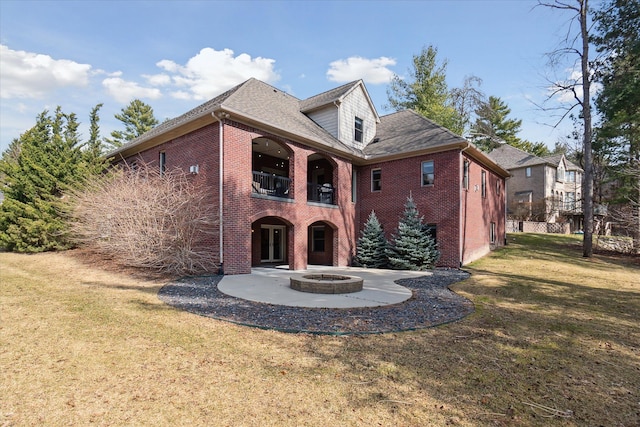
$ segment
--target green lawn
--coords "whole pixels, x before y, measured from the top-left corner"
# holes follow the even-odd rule
[[[86,262],[74,252],[27,255],[0,252],[0,425],[124,425],[317,426],[360,425],[364,426],[487,425],[635,426],[640,424],[640,269],[638,258],[597,255],[589,259],[582,258],[579,236],[516,234],[508,236],[509,246],[467,267],[473,277],[452,288],[473,301],[477,312],[459,322],[417,332],[344,337],[291,334],[247,328],[179,311],[161,303],[156,295],[163,282]]]

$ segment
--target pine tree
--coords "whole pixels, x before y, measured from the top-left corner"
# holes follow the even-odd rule
[[[357,263],[365,267],[374,268],[385,268],[388,263],[387,255],[388,243],[386,239],[381,225],[374,211],[372,211],[369,216],[365,224],[360,238],[358,239],[356,253],[356,259]]]
[[[69,244],[66,234],[66,224],[61,212],[64,192],[84,178],[88,171],[97,170],[94,166],[88,167],[88,157],[82,149],[78,133],[78,123],[75,114],[64,114],[59,106],[51,117],[46,110],[38,116],[36,125],[27,131],[18,139],[14,140],[8,150],[4,152],[0,161],[0,185],[5,197],[0,209],[0,244],[8,250],[23,252],[36,252],[68,248]]]
[[[418,210],[411,195],[407,199],[404,212],[399,222],[397,233],[392,236],[392,242],[388,251],[388,256],[391,267],[395,269],[412,270],[424,270],[434,267],[440,255],[435,242],[424,230],[423,219],[419,214]]]
[[[410,109],[457,134],[462,134],[464,121],[455,106],[446,82],[446,73],[447,61],[438,62],[437,57],[438,51],[436,47],[430,46],[422,49],[421,54],[413,56],[413,68],[409,69],[409,78],[405,79],[397,75],[393,78],[387,91],[389,107],[397,111]]]
[[[119,147],[150,130],[154,128],[159,122],[155,117],[152,107],[138,99],[134,99],[127,107],[121,109],[121,114],[116,114],[115,118],[122,122],[125,126],[125,131],[114,131],[111,133],[112,139],[107,138],[106,142],[115,148]]]

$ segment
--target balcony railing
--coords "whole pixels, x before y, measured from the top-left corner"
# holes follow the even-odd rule
[[[326,204],[335,205],[336,197],[336,189],[329,184],[319,184],[307,183],[307,200],[309,201]]]
[[[252,171],[253,176],[252,193],[265,195],[282,198],[291,198],[290,189],[291,179],[287,177],[256,171]]]

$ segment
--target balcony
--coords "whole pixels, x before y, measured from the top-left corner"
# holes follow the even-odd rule
[[[319,184],[307,183],[307,200],[311,202],[321,203],[322,204],[335,205],[336,197],[336,189],[327,183],[321,185]]]
[[[290,185],[291,187],[291,179],[287,177],[258,171],[252,171],[253,178],[252,189],[252,193],[262,195],[287,199],[291,198]]]

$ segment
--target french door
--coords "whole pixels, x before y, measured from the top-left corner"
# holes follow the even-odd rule
[[[286,245],[285,240],[285,234],[286,227],[279,225],[261,225],[261,263],[267,263],[280,262],[284,261],[285,255],[285,249]]]

